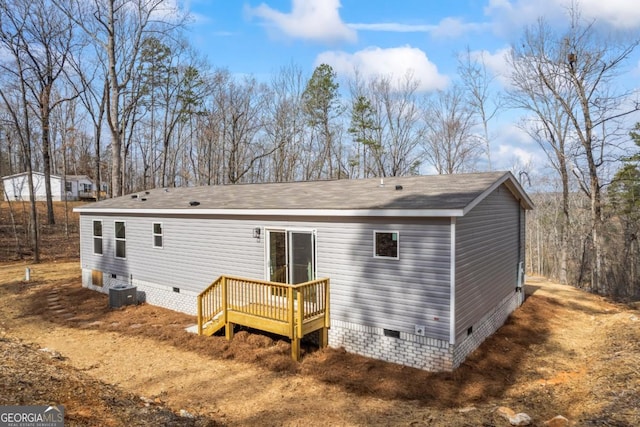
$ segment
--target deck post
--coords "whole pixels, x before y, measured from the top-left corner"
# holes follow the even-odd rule
[[[292,287],[287,287],[287,297],[288,307],[287,320],[289,324],[289,337],[291,340],[291,356],[294,361],[298,361],[300,354],[300,343],[297,334],[295,322],[295,304],[294,299],[295,293]]]
[[[202,307],[202,295],[198,295],[197,300],[197,327],[198,335],[202,335],[203,331]]]
[[[328,345],[328,327],[324,327],[320,329],[319,334],[319,347],[322,348],[326,348]]]
[[[225,336],[228,341],[230,341],[233,339],[234,333],[234,323],[228,322],[226,323],[225,324]]]
[[[296,336],[291,339],[291,356],[294,361],[298,362],[300,359],[300,339]]]
[[[328,277],[324,283],[325,290],[324,297],[325,295],[324,310],[324,316],[325,324],[320,333],[320,345],[322,349],[328,346],[328,331],[330,327],[330,280]]]
[[[228,283],[227,278],[223,276],[221,286],[222,284],[222,313],[223,319],[225,326],[225,336],[228,341],[230,341],[233,339],[234,331],[234,325],[228,321]]]

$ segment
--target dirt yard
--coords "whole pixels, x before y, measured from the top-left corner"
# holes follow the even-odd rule
[[[578,426],[640,426],[640,313],[631,306],[616,304],[572,288],[533,278],[527,286],[528,299],[522,307],[455,372],[433,374],[348,354],[338,349],[305,349],[301,363],[290,361],[288,341],[250,331],[239,331],[229,344],[223,336],[201,337],[183,331],[195,321],[193,317],[147,305],[132,306],[116,310],[108,309],[108,296],[81,288],[78,260],[34,264],[0,263],[0,350],[3,362],[0,368],[0,404],[65,404],[68,425],[107,426],[158,425],[214,426],[219,425],[306,425],[509,426],[509,422],[498,415],[497,408],[503,406],[529,415],[537,426],[559,414]],[[31,267],[31,282],[24,282],[25,266]]]

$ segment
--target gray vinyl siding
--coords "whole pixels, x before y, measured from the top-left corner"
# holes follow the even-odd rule
[[[265,265],[264,228],[316,230],[316,276],[331,278],[331,319],[414,334],[416,325],[426,327],[426,336],[445,340],[449,339],[450,293],[450,219],[376,219],[343,218],[338,222],[325,218],[308,218],[302,221],[267,218],[210,218],[143,216],[105,216],[81,214],[81,260],[83,267],[173,287],[199,292],[222,274],[264,279]],[[399,259],[373,258],[373,231],[397,231],[399,235]],[[127,259],[114,258],[114,220],[125,220]],[[103,256],[93,254],[92,219],[103,219]],[[154,248],[152,242],[152,226],[153,222],[163,222],[163,248]],[[253,237],[254,227],[261,227],[264,233],[259,240]]]
[[[255,221],[212,220],[195,218],[122,216],[98,216],[83,214],[80,223],[83,242],[81,246],[81,260],[83,268],[97,269],[109,274],[115,274],[119,277],[133,278],[150,282],[163,286],[172,287],[199,292],[222,274],[262,278],[264,266],[263,243],[252,237],[253,228],[258,225]],[[126,259],[115,258],[114,237],[114,223],[121,220],[126,221]],[[93,255],[91,223],[94,219],[103,219],[103,256]],[[154,248],[152,228],[153,222],[161,222],[163,226],[163,248]]]
[[[425,326],[427,336],[447,340],[449,335],[450,259],[449,245],[450,239],[449,219],[403,221],[373,220],[323,224],[318,230],[318,275],[331,277],[331,319],[404,332],[414,334],[416,325]],[[374,231],[399,231],[399,259],[374,258],[373,253]]]
[[[519,229],[520,207],[518,202],[503,184],[469,212],[466,216],[457,219],[456,227],[455,272],[455,324],[456,342],[466,335],[468,328],[473,326],[506,297],[515,291],[517,280],[517,266],[521,249],[521,233]]]

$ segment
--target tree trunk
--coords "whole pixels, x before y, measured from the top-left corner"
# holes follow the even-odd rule
[[[47,212],[47,223],[51,225],[55,224],[54,213],[52,199],[51,176],[51,166],[50,143],[49,134],[50,136],[50,109],[49,105],[50,99],[50,87],[45,87],[41,94],[40,107],[42,131],[42,135],[43,169],[45,185]],[[61,196],[67,197],[63,187],[61,190]]]
[[[108,2],[109,11],[108,22],[109,31],[107,47],[108,61],[108,66],[110,98],[109,113],[109,122],[111,134],[111,155],[112,165],[111,178],[112,196],[117,197],[123,195],[122,188],[122,181],[123,177],[122,168],[122,132],[120,128],[119,108],[120,98],[120,89],[116,67],[115,27],[114,2],[112,0]]]

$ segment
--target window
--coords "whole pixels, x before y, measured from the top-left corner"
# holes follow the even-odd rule
[[[82,186],[82,192],[88,193],[92,191],[92,186],[91,184],[83,183]]]
[[[398,250],[399,232],[388,232],[374,231],[374,257],[391,258],[398,259]]]
[[[126,258],[126,241],[125,222],[121,221],[115,221],[115,254],[116,258]]]
[[[163,246],[163,232],[162,223],[153,223],[153,247],[158,248],[162,248]]]
[[[103,241],[102,220],[93,220],[93,254],[103,255]]]
[[[72,192],[72,182],[65,182],[65,192]]]

